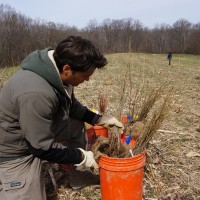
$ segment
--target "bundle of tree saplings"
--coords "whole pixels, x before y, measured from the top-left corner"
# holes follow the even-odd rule
[[[102,137],[104,136],[99,136],[96,140],[91,149],[93,152],[96,160],[98,160],[101,155],[106,155],[110,157],[120,158],[124,158],[133,156],[141,153],[148,148],[149,143],[156,132],[160,127],[163,121],[167,117],[172,98],[172,89],[165,91],[163,87],[158,88],[160,89],[153,90],[145,100],[136,118],[133,117],[133,119],[128,121],[124,126],[124,133],[126,138],[130,137],[135,140],[135,145],[131,146],[122,140],[122,134],[121,136],[122,130],[119,128],[114,126],[108,128],[108,138]]]

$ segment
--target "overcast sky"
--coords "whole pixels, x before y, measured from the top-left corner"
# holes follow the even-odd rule
[[[57,23],[66,24],[70,26],[75,26],[78,28],[84,28],[88,24],[90,20],[96,19],[98,23],[104,22],[102,21],[107,18],[112,19],[118,19],[131,18],[139,20],[146,27],[153,28],[157,24],[165,23],[171,25],[179,19],[183,18],[194,24],[199,23],[200,21],[200,0],[69,0],[10,0],[0,0],[0,4],[8,4],[18,12],[34,19],[40,19]]]

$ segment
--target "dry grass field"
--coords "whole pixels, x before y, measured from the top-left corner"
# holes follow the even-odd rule
[[[154,136],[147,150],[148,156],[147,163],[145,169],[144,177],[143,200],[180,200],[200,200],[200,56],[173,54],[172,65],[169,65],[165,54],[125,54],[119,53],[117,54],[110,54],[106,56],[109,62],[105,69],[96,70],[90,81],[82,84],[75,89],[76,97],[84,104],[91,108],[98,109],[98,98],[100,94],[107,95],[108,101],[107,113],[114,116],[121,114],[129,114],[134,105],[134,114],[136,114],[141,105],[142,101],[148,92],[161,86],[165,86],[166,89],[173,88],[172,103],[169,111],[169,115]],[[55,198],[55,194],[52,189],[47,189],[48,199],[71,200],[69,199],[92,200],[99,200],[101,199],[99,186],[89,187],[74,191],[66,186],[61,186]],[[1,71],[1,80],[5,82],[5,72]],[[136,100],[137,93],[140,93],[141,98]]]
[[[169,115],[155,135],[148,149],[150,158],[145,169],[144,186],[144,199],[189,199],[200,199],[200,56],[184,55],[173,55],[172,64],[169,66],[166,58],[167,55],[161,54],[112,54],[107,56],[109,63],[105,69],[97,70],[89,82],[82,84],[75,90],[77,98],[83,103],[92,108],[98,109],[98,98],[99,94],[107,95],[109,101],[107,111],[110,115],[118,116],[119,110],[122,109],[122,114],[130,114],[130,105],[134,102],[136,104],[135,112],[140,106],[140,100],[134,101],[135,96],[138,91],[144,94],[144,99],[146,93],[152,89],[158,88],[163,85],[170,88],[173,87],[173,97]],[[93,197],[85,199],[94,199],[94,194]]]

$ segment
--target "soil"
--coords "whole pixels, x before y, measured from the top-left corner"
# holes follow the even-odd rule
[[[128,115],[133,111],[136,115],[141,105],[141,103],[147,93],[153,88],[157,88],[163,85],[170,88],[173,87],[174,91],[172,104],[169,111],[169,117],[163,123],[151,140],[147,150],[147,162],[144,170],[143,195],[143,200],[177,200],[181,199],[188,200],[200,200],[200,56],[184,55],[178,55],[174,54],[170,67],[166,58],[167,55],[147,54],[111,54],[106,56],[109,62],[105,69],[96,70],[90,81],[82,84],[76,88],[75,93],[80,102],[92,109],[98,109],[98,97],[103,94],[108,96],[108,106],[105,113],[113,116]],[[58,184],[58,192],[54,191],[50,178],[45,169],[45,177],[48,199],[68,200],[72,199],[97,200],[101,199],[100,187],[98,185],[76,190],[72,190],[69,185],[69,177],[67,172],[56,168],[54,165],[51,165]],[[135,99],[139,91],[141,99]]]

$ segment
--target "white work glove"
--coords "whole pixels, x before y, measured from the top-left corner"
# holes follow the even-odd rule
[[[114,117],[102,116],[102,118],[100,120],[97,125],[101,125],[105,127],[106,128],[108,128],[110,126],[117,126],[119,128],[124,128],[123,124],[120,122],[115,118]]]
[[[83,153],[84,157],[84,158],[82,162],[78,164],[76,164],[75,163],[76,169],[81,171],[85,170],[89,168],[94,168],[95,170],[99,168],[97,163],[96,162],[94,158],[93,152],[91,151],[86,151],[80,148],[77,148]]]

